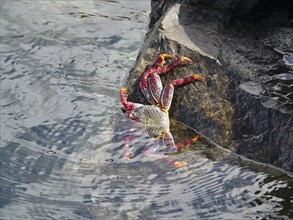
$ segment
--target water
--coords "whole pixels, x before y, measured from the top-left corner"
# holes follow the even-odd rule
[[[220,148],[214,146],[202,138],[188,150],[169,156],[180,161],[188,161],[188,166],[177,169],[161,161],[154,161],[140,157],[139,152],[152,138],[139,131],[135,131],[136,139],[131,142],[133,148],[138,150],[131,161],[123,160],[123,138],[133,131],[132,125],[121,112],[119,101],[119,90],[133,65],[146,32],[150,7],[150,1],[129,1],[125,0],[109,1],[1,1],[1,219],[7,220],[22,219],[184,219],[289,219],[293,217],[292,177],[273,168],[244,160]],[[172,121],[171,130],[176,142],[194,135],[195,131],[187,128],[179,123]]]
[[[283,61],[284,61],[286,65],[292,66],[293,64],[293,56],[288,55],[284,55],[283,57]]]

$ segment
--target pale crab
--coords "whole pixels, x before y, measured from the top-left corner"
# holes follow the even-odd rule
[[[139,83],[140,88],[146,99],[151,105],[144,105],[139,103],[135,103],[127,101],[127,88],[124,87],[120,89],[120,101],[123,106],[123,111],[126,112],[129,118],[142,124],[145,130],[149,131],[154,138],[147,144],[142,152],[143,156],[166,161],[175,167],[180,167],[184,166],[188,163],[184,161],[180,162],[172,159],[166,154],[159,154],[156,152],[162,140],[167,149],[173,152],[181,149],[193,143],[198,139],[198,135],[197,135],[189,140],[186,140],[176,145],[170,130],[169,114],[168,112],[172,101],[174,90],[174,86],[187,84],[197,80],[204,81],[202,76],[196,74],[181,79],[173,80],[170,82],[163,88],[159,75],[169,72],[177,66],[185,62],[192,64],[191,58],[183,57],[178,58],[168,64],[163,65],[166,58],[173,58],[173,55],[169,54],[161,54],[152,65],[148,66],[141,76]],[[130,138],[126,138],[124,158],[127,159],[131,159],[131,152],[127,142]]]

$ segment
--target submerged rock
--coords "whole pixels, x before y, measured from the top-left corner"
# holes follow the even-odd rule
[[[138,86],[139,77],[146,67],[161,53],[171,53],[177,56],[186,56],[194,60],[194,65],[182,66],[161,77],[164,84],[175,78],[179,78],[196,73],[203,75],[206,79],[204,83],[199,82],[176,88],[169,116],[196,129],[216,143],[254,160],[275,165],[290,171],[293,170],[293,70],[292,62],[293,50],[293,1],[286,0],[277,2],[273,1],[255,0],[251,1],[213,0],[184,1],[180,0],[152,0],[152,11],[150,15],[150,29],[145,39],[144,45],[139,54],[135,66],[130,72],[127,86],[132,91],[129,98],[134,102],[147,103]]]

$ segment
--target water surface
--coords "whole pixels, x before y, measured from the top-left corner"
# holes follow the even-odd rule
[[[188,166],[177,169],[161,161],[154,161],[141,157],[139,152],[152,138],[140,131],[135,131],[136,139],[131,142],[133,148],[138,149],[134,159],[129,161],[122,158],[124,138],[133,131],[132,125],[120,111],[119,90],[133,65],[147,29],[150,2],[145,0],[137,1],[126,0],[104,1],[8,1],[1,1],[1,219],[110,219],[282,219],[290,219],[293,215],[292,178],[276,169],[244,160],[202,139],[181,153],[170,155],[174,159],[188,161]],[[172,121],[171,129],[176,142],[196,135],[194,131],[177,122]]]

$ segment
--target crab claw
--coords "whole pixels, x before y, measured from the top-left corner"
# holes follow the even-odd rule
[[[123,112],[127,112],[129,113],[135,109],[141,106],[141,104],[129,102],[127,100],[127,88],[123,87],[120,90],[120,101],[123,106],[122,109]]]
[[[127,92],[127,88],[126,87],[122,87],[120,90],[122,91],[120,92],[126,93]]]
[[[127,94],[127,88],[123,87],[120,89],[120,101],[124,108],[127,109],[128,109],[127,96],[126,92]]]
[[[192,144],[193,143],[197,141],[199,137],[199,135],[196,135],[195,137],[191,139]]]
[[[194,63],[193,62],[191,59],[183,56],[181,57],[180,58],[181,63],[185,62],[186,61],[190,64]]]
[[[160,56],[163,61],[165,58],[171,58],[175,57],[171,54],[161,54]]]
[[[204,81],[204,78],[200,75],[196,74],[192,77],[194,77],[194,80]]]
[[[160,67],[163,63],[165,59],[169,59],[175,57],[171,54],[160,54],[159,56],[154,63],[154,67],[156,68]]]

